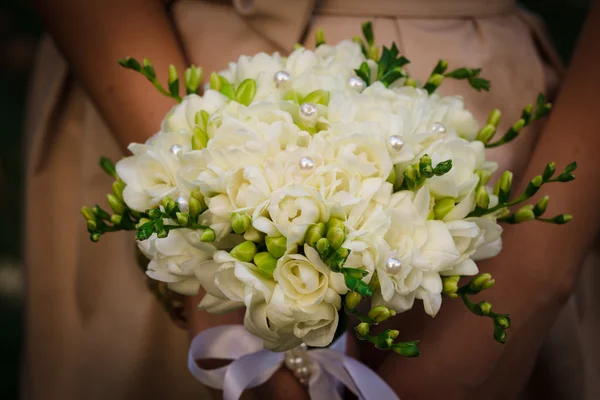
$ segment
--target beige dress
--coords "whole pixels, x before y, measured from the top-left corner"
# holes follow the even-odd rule
[[[27,269],[26,348],[23,388],[25,398],[38,400],[103,399],[207,399],[207,392],[188,373],[186,363],[187,333],[175,327],[146,288],[144,276],[135,264],[133,238],[130,233],[108,235],[98,244],[90,243],[79,208],[103,200],[111,182],[96,165],[101,154],[116,159],[121,156],[118,145],[90,100],[69,73],[69,69],[49,38],[44,38],[40,45],[30,99],[27,132],[28,136],[26,265]],[[403,53],[412,61],[408,69],[417,79],[425,79],[439,58],[446,58],[452,66],[481,67],[494,86],[490,93],[475,93],[464,83],[448,81],[444,83],[442,92],[463,94],[467,105],[482,122],[493,107],[503,109],[505,125],[518,118],[522,106],[534,101],[538,92],[553,93],[561,70],[560,64],[549,46],[536,19],[517,9],[511,0],[324,0],[317,4],[312,0],[236,0],[234,4],[223,1],[184,0],[177,2],[170,8],[188,58],[199,66],[208,56],[212,66],[221,68],[241,54],[278,51],[286,52],[298,41],[313,46],[313,35],[318,26],[325,30],[327,40],[332,43],[360,34],[360,24],[367,19],[373,20],[376,38],[381,45],[395,41]],[[533,127],[509,149],[491,153],[503,166],[520,172],[535,140],[537,127]],[[581,382],[572,387],[563,381],[562,387],[582,392]],[[563,364],[552,365],[550,373],[560,371]],[[561,325],[572,330],[575,322]],[[581,369],[580,361],[575,358],[577,371]]]

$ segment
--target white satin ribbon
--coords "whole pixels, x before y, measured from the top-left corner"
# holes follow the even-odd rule
[[[238,400],[244,390],[255,387],[267,381],[281,366],[284,361],[284,354],[264,350],[261,340],[248,332],[242,325],[225,325],[203,331],[193,339],[188,356],[188,367],[193,376],[205,385],[215,389],[223,390],[223,400]],[[307,388],[312,399],[343,400],[337,388],[340,383],[345,386],[360,399],[399,400],[395,393],[376,373],[360,362],[344,354],[346,338],[343,334],[330,348],[320,349],[310,349],[311,374]],[[218,359],[233,360],[230,364],[220,368],[208,370],[199,367],[195,362],[202,359]]]

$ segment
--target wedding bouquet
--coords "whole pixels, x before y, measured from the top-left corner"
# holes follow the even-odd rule
[[[487,301],[475,303],[468,298],[495,284],[490,274],[481,274],[475,262],[498,255],[502,247],[502,228],[498,222],[517,223],[532,220],[561,224],[572,219],[567,214],[544,218],[548,197],[510,212],[509,208],[527,202],[544,184],[573,180],[574,162],[556,175],[553,162],[517,196],[511,196],[512,172],[494,175],[498,165],[486,158],[486,148],[504,145],[518,136],[522,129],[551,110],[543,96],[523,110],[522,115],[503,136],[493,141],[501,114],[495,109],[481,128],[458,96],[444,97],[435,92],[444,79],[463,79],[476,90],[489,90],[489,82],[480,77],[480,69],[461,68],[449,71],[446,61],[439,61],[426,83],[417,83],[403,68],[408,62],[395,47],[376,47],[370,23],[363,24],[364,37],[329,45],[319,31],[315,51],[299,46],[288,56],[261,54],[241,57],[226,70],[212,74],[201,96],[197,94],[203,70],[193,66],[184,72],[186,96],[180,98],[178,73],[171,66],[167,89],[160,85],[150,62],[126,58],[120,64],[145,75],[161,92],[179,102],[165,117],[159,132],[143,144],[130,144],[131,154],[113,166],[106,158],[100,163],[116,180],[108,199],[113,215],[98,206],[82,209],[93,242],[105,233],[120,230],[135,230],[139,249],[149,260],[147,276],[167,284],[172,291],[191,297],[203,289],[206,293],[198,307],[217,314],[245,306],[245,329],[263,341],[265,348],[279,353],[299,346],[326,347],[355,319],[357,338],[408,357],[418,355],[417,341],[401,342],[395,329],[372,335],[371,327],[413,307],[417,299],[432,318],[440,311],[443,296],[461,299],[472,313],[492,319],[494,339],[504,343],[510,323],[509,315],[494,312]],[[473,277],[460,287],[460,277]]]

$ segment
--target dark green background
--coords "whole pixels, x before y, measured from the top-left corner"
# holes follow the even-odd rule
[[[0,211],[1,218],[0,227],[0,398],[7,400],[18,398],[19,361],[21,349],[22,321],[21,317],[22,297],[19,293],[21,257],[23,168],[22,130],[28,78],[37,40],[42,32],[39,20],[26,1],[4,0],[0,6]],[[564,60],[568,61],[587,10],[587,0],[532,0],[520,2],[541,15],[545,20],[556,47]]]

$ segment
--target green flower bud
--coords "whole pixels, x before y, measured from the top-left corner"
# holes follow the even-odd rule
[[[457,298],[458,296],[457,291],[458,293],[458,283],[460,279],[460,276],[456,275],[457,276],[450,276],[442,277],[443,287],[443,294],[444,294],[452,298]]]
[[[123,216],[118,214],[113,214],[111,217],[111,222],[115,225],[117,226],[120,225],[123,220]]]
[[[440,74],[433,74],[428,80],[426,85],[430,85],[434,87],[432,88],[436,88],[440,86],[444,79],[444,76]]]
[[[216,237],[215,232],[212,228],[208,228],[206,229],[205,229],[200,238],[201,241],[204,242],[214,242]]]
[[[176,213],[176,218],[179,225],[182,226],[187,226],[189,221],[189,216],[186,214],[179,212]]]
[[[508,171],[504,171],[501,177],[497,182],[494,190],[494,194],[498,196],[499,202],[501,204],[507,202],[510,196],[513,176],[512,172]]]
[[[368,50],[368,59],[375,60],[373,61],[378,61],[380,57],[379,56],[379,48],[375,46],[370,46]]]
[[[356,308],[362,300],[363,296],[356,292],[350,292],[345,295],[345,300],[344,298],[346,308],[350,310],[355,310]]]
[[[472,293],[478,293],[483,290],[493,287],[495,282],[490,273],[483,273],[472,279],[469,284],[469,288]]]
[[[221,79],[220,79],[218,74],[216,72],[212,72],[210,76],[210,82],[209,80],[210,89],[217,91],[220,91],[222,87]]]
[[[487,209],[489,205],[490,199],[487,190],[485,186],[480,186],[476,193],[475,200],[477,207],[483,209]]]
[[[573,173],[569,172],[562,172],[556,179],[557,181],[562,182],[568,182],[575,179],[575,177]]]
[[[97,223],[93,220],[88,220],[87,223],[87,229],[89,233],[93,233],[97,228]]]
[[[394,167],[392,167],[392,169],[387,179],[386,178],[386,182],[391,183],[393,186],[396,182],[396,172]]]
[[[158,232],[157,233],[157,237],[160,238],[166,238],[168,236],[168,232],[164,228],[162,229]]]
[[[392,339],[396,339],[399,335],[399,331],[397,330],[388,330],[387,333],[388,337],[390,337]]]
[[[407,77],[404,83],[404,86],[408,86],[416,88],[417,87],[417,83],[413,78],[409,77]]]
[[[239,103],[247,106],[250,105],[256,94],[257,88],[257,82],[253,79],[246,79],[240,83],[235,94],[235,100]]]
[[[205,148],[209,139],[208,136],[204,130],[203,131],[199,126],[195,127],[193,131],[192,142],[192,149],[195,150],[199,150]]]
[[[86,221],[90,220],[95,221],[96,219],[96,217],[90,208],[84,206],[83,208],[82,206],[81,212]]]
[[[564,224],[570,222],[573,218],[574,217],[570,214],[562,214],[557,216],[552,219],[552,222],[556,224]]]
[[[553,175],[555,173],[556,167],[555,162],[551,162],[547,164],[542,175],[543,180],[546,181],[550,179]]]
[[[407,183],[407,185],[410,190],[414,190],[417,188],[419,179],[418,176],[416,168],[412,165],[408,165],[410,166],[407,166],[404,172],[404,176]]]
[[[325,225],[326,231],[330,231],[329,230],[334,228],[345,229],[345,226],[343,221],[337,218],[330,218],[330,219]]]
[[[158,208],[154,208],[148,211],[148,213],[149,217],[154,220],[161,218],[162,214],[162,213]]]
[[[174,65],[169,65],[168,76],[168,83],[171,84],[178,80],[178,75],[176,69]]]
[[[518,210],[515,214],[514,217],[515,222],[519,223],[522,222],[533,220],[535,219],[535,215],[533,211],[533,206],[531,205],[526,205]]]
[[[441,59],[443,60],[439,60],[434,69],[433,73],[436,74],[441,74],[445,72],[447,70],[448,66],[448,61]]]
[[[253,260],[258,269],[260,274],[265,277],[271,279],[273,276],[273,272],[277,265],[277,259],[267,252],[261,252],[254,255]]]
[[[118,180],[114,182],[113,181],[112,187],[114,195],[120,199],[121,201],[125,200],[123,198],[123,191],[126,186],[124,182]]]
[[[537,217],[541,216],[546,211],[549,201],[549,196],[544,196],[538,201],[533,209],[533,214]]]
[[[107,194],[107,199],[109,204],[113,211],[117,214],[123,214],[126,210],[127,208],[124,202],[122,201],[114,195],[112,194]]]
[[[484,143],[488,143],[496,133],[496,126],[491,124],[487,124],[479,131],[475,139]]]
[[[149,222],[152,222],[149,219],[145,218],[141,218],[135,226],[136,229],[138,229],[143,225]]]
[[[485,301],[484,301],[482,302],[481,302],[476,305],[477,309],[477,314],[486,316],[490,314],[492,307],[492,306],[489,302]]]
[[[433,170],[431,157],[426,154],[421,157],[419,161],[419,170],[421,175],[427,177],[425,178],[430,178],[434,176]]]
[[[416,357],[420,355],[420,353],[417,346],[417,342],[410,342],[406,343],[399,343],[395,344],[391,347],[392,351],[393,351],[405,357]]]
[[[249,215],[245,214],[241,214],[234,212],[231,216],[231,222],[233,231],[237,234],[242,234],[247,231],[251,223],[251,219]]]
[[[520,119],[510,128],[517,133],[521,131],[521,130],[526,124],[525,120],[521,119]]]
[[[370,330],[370,326],[365,322],[361,322],[354,328],[358,338],[363,341],[369,334]]]
[[[495,318],[495,324],[503,329],[507,329],[509,328],[511,323],[510,318],[500,315]]]
[[[192,197],[190,197],[189,202],[189,214],[193,217],[191,218],[195,218],[201,213],[199,212],[203,209],[199,201]]]
[[[481,185],[486,185],[489,181],[492,175],[489,171],[483,170],[477,170],[476,173],[479,177],[479,181],[478,184]]]
[[[96,242],[98,242],[100,238],[100,233],[92,233],[90,236],[91,241]]]
[[[327,239],[331,247],[335,249],[339,249],[342,245],[345,239],[345,236],[344,229],[335,228],[331,229],[327,232]]]
[[[437,200],[433,208],[434,215],[436,220],[442,220],[448,213],[454,209],[455,205],[455,199],[448,197]]]
[[[374,320],[379,323],[386,321],[388,318],[395,315],[395,311],[391,310],[385,306],[381,305],[380,305],[371,309],[368,314],[368,317]]]
[[[305,243],[313,247],[317,244],[315,243],[324,236],[326,231],[324,223],[320,222],[321,223],[314,224],[309,228],[306,234],[305,239]]]
[[[315,33],[315,41],[316,47],[318,47],[326,43],[323,29],[321,28],[319,28]]]
[[[525,190],[525,195],[529,197],[531,197],[536,194],[538,190],[539,190],[543,183],[543,179],[542,176],[538,175],[538,176],[534,177],[528,184]]]
[[[326,238],[322,238],[317,241],[317,242],[315,247],[317,251],[321,256],[322,257],[326,257],[330,251],[331,247],[328,240]]]
[[[501,116],[501,112],[499,109],[495,109],[490,112],[487,122],[487,124],[492,125],[496,127],[498,126]]]
[[[265,240],[268,252],[275,258],[280,258],[284,255],[287,248],[287,241],[285,237],[281,236],[282,237],[266,237]]]
[[[505,343],[506,339],[506,334],[505,330],[501,327],[496,325],[494,328],[494,338],[497,342],[501,343]]]
[[[525,121],[525,123],[528,123],[530,121],[532,113],[533,108],[531,104],[530,104],[526,106],[525,106],[522,111],[521,119]]]

